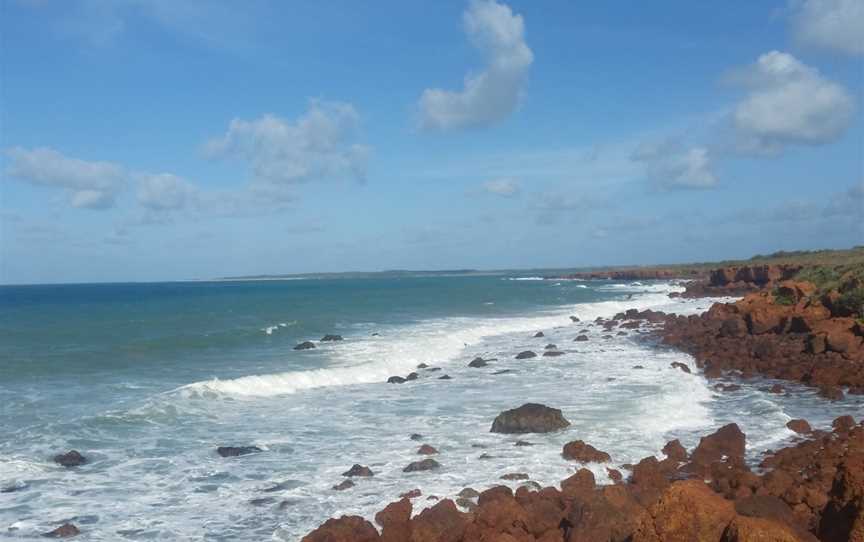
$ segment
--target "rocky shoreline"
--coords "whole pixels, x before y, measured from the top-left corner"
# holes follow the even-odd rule
[[[412,517],[414,492],[409,492],[374,516],[380,530],[361,516],[334,517],[303,538],[303,542],[465,542],[698,541],[725,542],[787,541],[864,542],[864,421],[844,416],[835,419],[830,430],[812,430],[806,420],[793,420],[787,425],[802,438],[788,448],[766,453],[759,465],[748,465],[744,458],[746,437],[735,423],[706,436],[689,454],[676,439],[663,447],[664,460],[649,456],[634,465],[623,465],[625,473],[608,468],[612,485],[598,486],[591,471],[581,467],[557,487],[542,488],[529,481],[514,491],[503,485],[478,492],[469,487],[452,499],[446,498]],[[706,378],[748,378],[756,375],[799,382],[816,388],[829,401],[864,392],[864,326],[854,306],[842,301],[862,287],[854,276],[836,290],[824,292],[812,283],[797,279],[802,266],[772,265],[717,269],[686,285],[685,297],[746,296],[735,303],[716,303],[702,315],[686,317],[652,311],[629,311],[593,323],[611,332],[617,327],[647,331],[661,344],[690,353]],[[493,423],[493,431],[524,433],[559,430],[568,424],[558,410],[542,405],[527,405],[501,414]],[[609,462],[609,455],[580,440],[566,444],[561,455],[582,464]],[[682,278],[659,274],[651,276],[621,272],[568,279],[613,278],[627,280]],[[736,384],[716,384],[719,391],[731,391]],[[689,373],[690,367],[680,363],[678,368]],[[783,393],[779,384],[770,391]]]

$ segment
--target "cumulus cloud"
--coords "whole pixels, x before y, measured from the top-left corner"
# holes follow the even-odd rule
[[[123,167],[113,163],[98,161],[86,161],[75,158],[68,157],[53,149],[45,147],[27,149],[20,147],[14,147],[4,151],[10,162],[6,170],[8,176],[30,184],[62,189],[66,192],[67,199],[72,206],[78,208],[105,209],[113,206],[117,195],[125,185],[127,178],[127,173]]]
[[[773,51],[760,56],[756,62],[747,68],[730,74],[729,81],[748,90],[748,94],[735,106],[730,119],[735,135],[736,146],[743,152],[768,155],[779,154],[788,144],[817,145],[834,141],[843,134],[851,122],[855,111],[854,99],[844,87],[823,77],[818,70],[802,63],[790,54]]]
[[[471,42],[484,56],[486,64],[482,72],[466,74],[463,90],[455,91],[433,88],[424,90],[419,101],[421,129],[443,131],[486,126],[493,124],[507,117],[518,107],[524,94],[528,71],[533,61],[533,53],[525,42],[523,17],[513,13],[510,7],[492,0],[472,0],[463,17],[464,29]]]
[[[155,211],[177,210],[183,208],[197,197],[198,189],[181,177],[168,173],[161,174],[145,174],[139,175],[137,197],[139,203],[144,207]]]
[[[321,179],[342,177],[364,180],[371,148],[356,142],[360,116],[351,104],[311,100],[308,111],[292,122],[274,115],[266,115],[254,120],[233,119],[223,136],[209,141],[205,146],[205,153],[212,158],[235,158],[248,162],[251,169],[251,181],[254,188],[272,195],[288,195],[285,190],[292,185]]]
[[[508,178],[500,178],[487,181],[483,185],[483,189],[488,193],[506,197],[511,197],[517,195],[520,191],[520,187],[518,181]]]
[[[796,40],[805,45],[852,55],[864,55],[864,3],[860,0],[793,0],[791,4],[791,25]]]
[[[711,188],[717,184],[717,178],[713,170],[713,161],[709,149],[701,146],[685,147],[669,139],[661,142],[641,143],[631,157],[632,160],[643,164],[649,177],[660,186],[666,188]]]

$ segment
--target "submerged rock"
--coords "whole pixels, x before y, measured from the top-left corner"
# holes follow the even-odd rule
[[[72,450],[63,454],[58,454],[53,457],[54,462],[64,467],[69,468],[87,464],[87,459],[76,450]]]
[[[538,331],[538,332],[534,334],[534,338],[541,338],[545,336],[543,332],[542,331]]]
[[[321,342],[331,342],[342,341],[343,339],[344,338],[340,335],[332,334],[328,334],[321,338]]]
[[[543,353],[543,357],[556,357],[561,356],[565,354],[565,352],[557,350],[549,350]]]
[[[76,536],[80,534],[80,530],[73,524],[69,523],[65,523],[57,528],[49,532],[43,534],[42,536],[48,538],[67,538]]]
[[[441,466],[438,462],[431,458],[427,458],[420,461],[413,462],[411,463],[403,469],[403,472],[412,472],[425,471],[437,469]]]
[[[574,342],[584,342],[589,340],[588,336],[584,334],[580,335],[578,335],[574,340]]]
[[[445,374],[437,378],[440,380],[450,380],[453,378],[446,374]]]
[[[534,403],[527,403],[515,409],[508,410],[501,413],[494,420],[490,432],[515,434],[522,433],[543,433],[555,431],[568,427],[570,423],[564,417],[561,410]]]
[[[216,451],[222,457],[235,457],[262,452],[263,450],[256,446],[242,446],[240,447],[227,446],[223,447],[218,447]]]
[[[354,464],[350,469],[342,474],[343,476],[350,477],[370,477],[375,476],[373,472],[369,467],[358,464]]]
[[[417,380],[419,377],[418,373],[414,372],[410,372],[405,378],[405,380],[410,381]]]
[[[532,351],[523,351],[516,355],[515,359],[519,360],[533,358],[537,356],[537,354]]]
[[[470,362],[469,362],[468,366],[472,368],[479,368],[487,366],[487,361],[480,357],[476,357]]]
[[[387,383],[394,384],[401,384],[407,381],[406,380],[406,379],[402,377],[398,376],[392,376],[388,378]]]
[[[317,348],[313,342],[309,341],[305,341],[297,345],[292,349],[297,350],[304,350]]]
[[[355,486],[355,484],[352,480],[348,479],[349,480],[345,480],[340,483],[336,485],[332,486],[332,489],[338,491],[342,491],[350,488]]]
[[[677,368],[686,373],[689,374],[691,373],[691,369],[686,364],[679,362],[673,362],[669,365],[673,368]]]
[[[417,449],[417,454],[422,455],[434,455],[439,453],[437,449],[432,446],[428,444],[423,444]]]

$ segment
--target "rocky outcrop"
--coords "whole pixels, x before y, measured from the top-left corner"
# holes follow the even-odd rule
[[[303,342],[298,344],[292,349],[297,350],[305,350],[312,349],[316,348],[316,346],[313,342],[309,341],[305,341]]]
[[[690,455],[676,440],[663,447],[667,458],[660,462],[652,455],[633,466],[631,479],[607,486],[597,486],[593,473],[583,468],[562,482],[560,488],[519,487],[515,493],[506,486],[496,486],[480,493],[466,489],[458,495],[460,505],[471,513],[461,512],[455,503],[446,498],[412,518],[409,497],[420,496],[414,491],[376,514],[383,541],[522,542],[632,541],[637,542],[697,541],[716,542],[816,542],[861,541],[864,512],[864,425],[844,416],[834,421],[832,433],[816,431],[811,438],[767,456],[761,465],[765,474],[754,474],[743,462],[744,434],[732,423],[703,438]],[[359,519],[348,520],[330,520],[304,540],[320,541],[377,540]],[[357,538],[345,538],[345,524],[357,528]],[[522,479],[524,475],[516,472],[507,478]]]
[[[337,519],[329,519],[324,524],[301,540],[301,542],[376,542],[380,541],[380,537],[373,525],[361,517],[357,516],[343,516]]]
[[[433,459],[429,458],[419,461],[413,462],[406,466],[402,471],[407,473],[423,471],[434,470],[440,468],[440,464]]]
[[[628,268],[626,269],[611,269],[596,271],[576,273],[557,277],[546,277],[550,279],[561,280],[615,280],[619,281],[650,280],[691,279],[696,279],[706,276],[707,271],[701,269],[687,268]]]
[[[592,446],[580,440],[576,440],[568,443],[563,448],[562,455],[565,459],[578,461],[583,463],[600,462],[609,462],[611,459],[608,453],[598,450]]]
[[[216,448],[217,454],[223,457],[235,457],[262,452],[263,450],[256,446],[224,446]]]
[[[370,477],[375,476],[373,472],[369,467],[358,464],[354,464],[350,469],[342,474],[343,476],[350,477]]]
[[[48,538],[70,538],[76,536],[80,534],[80,530],[73,524],[69,523],[64,523],[64,524],[49,532],[44,533],[42,536]]]
[[[514,434],[531,433],[545,433],[559,430],[567,427],[571,424],[564,417],[561,410],[545,406],[541,404],[527,403],[515,409],[508,410],[501,413],[495,418],[489,432]]]
[[[62,454],[54,455],[53,460],[54,462],[64,467],[69,468],[83,465],[87,463],[87,458],[82,455],[81,453],[76,450],[72,450]]]

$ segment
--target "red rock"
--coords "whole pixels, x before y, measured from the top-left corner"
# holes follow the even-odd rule
[[[422,455],[433,455],[439,453],[437,449],[428,444],[423,444],[417,449],[417,454]]]
[[[400,498],[409,498],[409,499],[418,497],[422,494],[420,489],[413,489],[409,491],[400,495]]]
[[[694,451],[691,457],[693,463],[705,465],[715,461],[720,461],[724,456],[736,462],[743,463],[746,437],[737,424],[732,423],[722,427],[712,434],[701,439],[699,444]]]
[[[595,478],[593,474],[590,470],[582,468],[578,470],[575,474],[561,482],[561,488],[562,492],[566,497],[571,498],[591,492],[595,487]]]
[[[736,515],[732,503],[713,492],[702,481],[688,480],[674,483],[664,492],[659,501],[648,508],[648,514],[642,518],[633,536],[633,542],[716,541],[720,540],[727,526]]]
[[[70,523],[64,523],[64,524],[49,532],[43,534],[42,537],[53,538],[68,538],[76,536],[80,534],[80,530],[74,525]]]
[[[443,499],[433,506],[423,511],[410,521],[411,537],[409,542],[460,542],[468,522],[468,516],[458,510],[453,501],[449,499]]]
[[[371,523],[358,516],[343,516],[337,519],[329,519],[324,524],[302,539],[301,542],[375,542],[380,541],[380,536]]]
[[[845,415],[837,418],[832,422],[832,427],[837,431],[847,431],[855,427],[856,423],[853,417],[849,415]]]
[[[580,440],[576,440],[565,444],[561,455],[566,459],[579,461],[583,463],[598,462],[606,462],[611,460],[608,453],[598,450],[592,446]]]
[[[723,533],[721,542],[805,542],[790,526],[769,519],[738,516],[731,521]],[[812,536],[806,540],[815,540]]]
[[[618,469],[606,468],[609,477],[613,482],[618,483],[622,481],[623,479],[622,473]]]
[[[687,458],[687,452],[678,439],[670,441],[663,447],[662,452],[670,459],[677,461],[685,461]]]
[[[567,521],[570,527],[568,542],[591,542],[595,541],[612,542],[624,542],[629,540],[647,512],[629,493],[625,486],[616,485],[604,487],[581,500],[572,504],[567,516]]]
[[[411,518],[412,506],[410,499],[402,498],[401,500],[391,503],[375,515],[375,522],[382,526],[381,539],[382,542],[400,542],[409,540],[411,531],[409,523]]]
[[[786,427],[793,431],[797,433],[802,434],[810,433],[812,430],[810,424],[806,420],[800,419],[794,419],[787,422]]]

